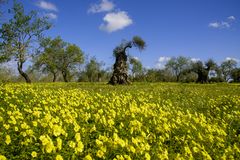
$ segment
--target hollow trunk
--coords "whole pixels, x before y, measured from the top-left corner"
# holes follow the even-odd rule
[[[116,55],[116,61],[115,61],[113,74],[109,82],[109,84],[115,85],[118,84],[129,84],[130,82],[128,78],[128,71],[127,60],[127,56],[125,52],[125,50],[123,50],[123,51],[117,54]]]
[[[16,63],[18,64],[18,71],[20,75],[24,78],[27,83],[31,83],[31,81],[28,75],[22,70],[23,66],[23,63],[21,62]]]

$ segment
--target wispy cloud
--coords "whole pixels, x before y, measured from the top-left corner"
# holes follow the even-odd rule
[[[115,31],[120,30],[132,24],[133,22],[133,20],[128,16],[127,12],[123,11],[119,11],[117,12],[113,12],[106,14],[104,18],[103,19],[104,23],[101,24],[99,28],[101,28],[99,29],[110,33]]]
[[[50,19],[57,19],[59,17],[54,13],[47,13],[44,15]]]
[[[42,0],[41,0],[37,2],[36,5],[41,8],[45,10],[53,11],[57,12],[58,10],[57,6],[54,4],[53,3]]]
[[[89,13],[94,13],[107,12],[112,11],[114,9],[115,5],[113,2],[106,0],[100,0],[102,1],[98,4],[92,4],[89,9],[88,12]]]
[[[218,22],[211,22],[210,24],[209,22],[209,27],[215,28],[219,28],[220,27],[220,23]]]
[[[217,21],[209,23],[208,27],[209,26],[211,28],[219,29],[223,29],[230,28],[231,27],[233,23],[236,19],[234,16],[230,16],[226,18],[228,19],[224,21]]]
[[[230,28],[230,26],[231,26],[229,22],[211,22],[213,23],[209,23],[209,27],[214,28],[222,28],[222,29],[226,28]]]
[[[155,66],[157,69],[164,69],[166,64],[171,58],[172,57],[163,56],[159,57],[159,58]]]
[[[235,21],[237,19],[233,16],[229,16],[228,19],[229,20]]]

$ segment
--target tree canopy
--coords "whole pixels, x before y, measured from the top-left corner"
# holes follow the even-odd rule
[[[1,50],[0,59],[2,61],[8,61],[12,59],[16,60],[17,62],[18,69],[19,73],[23,76],[26,81],[26,82],[30,83],[31,81],[29,77],[23,70],[23,64],[30,58],[32,54],[30,48],[36,45],[40,37],[42,37],[42,33],[46,30],[48,30],[51,26],[46,17],[38,17],[37,12],[33,11],[32,10],[29,14],[25,14],[24,8],[22,4],[15,1],[14,0],[14,5],[12,9],[10,11],[13,15],[13,17],[7,22],[2,24],[2,26],[0,30],[0,38],[1,40],[0,45],[1,47],[0,52]]]
[[[53,74],[53,81],[56,81],[56,77],[58,72],[62,74],[64,81],[67,82],[70,80],[71,76],[71,71],[78,65],[83,63],[84,61],[83,51],[76,45],[65,42],[59,37],[54,38],[56,39],[45,38],[47,39],[42,40],[41,45],[42,50],[35,59],[35,63],[36,67],[41,69],[44,71],[49,72]]]

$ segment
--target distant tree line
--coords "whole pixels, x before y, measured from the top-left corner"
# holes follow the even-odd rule
[[[143,76],[142,76],[146,81],[155,82],[187,82],[185,83],[194,82],[200,83],[219,82],[240,82],[240,68],[237,67],[237,63],[236,61],[232,59],[226,60],[219,65],[217,65],[217,64],[214,60],[210,59],[205,62],[200,61],[193,61],[189,58],[188,58],[181,56],[180,57],[172,58],[167,62],[164,68],[165,69],[151,69],[143,71]]]
[[[73,81],[96,82],[108,82],[113,84],[118,83],[127,83],[136,81],[143,82],[195,82],[199,83],[220,82],[240,82],[240,69],[234,59],[230,59],[226,60],[219,65],[214,60],[210,59],[205,62],[201,61],[193,61],[189,58],[181,56],[171,58],[162,69],[145,69],[139,59],[130,56],[125,53],[127,48],[136,47],[141,50],[145,49],[146,44],[140,37],[136,36],[130,41],[122,43],[114,49],[113,54],[116,59],[113,68],[104,68],[104,63],[93,57],[88,58],[84,53],[77,45],[66,42],[60,37],[53,38],[49,37],[45,37],[43,33],[51,28],[52,26],[47,17],[39,17],[35,10],[29,13],[25,13],[23,5],[15,0],[13,8],[9,10],[10,17],[8,21],[0,23],[0,81],[14,81],[12,82],[25,81],[28,83],[35,82],[51,82],[62,81],[66,82]],[[3,63],[11,61],[16,62],[16,69],[2,65]],[[1,6],[6,1],[0,1]],[[4,13],[0,12],[0,18]],[[15,71],[19,72],[16,75]]]

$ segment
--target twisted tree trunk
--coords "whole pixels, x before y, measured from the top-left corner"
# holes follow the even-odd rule
[[[130,84],[130,82],[128,78],[128,72],[127,59],[126,50],[127,48],[131,48],[131,45],[126,46],[121,52],[116,53],[116,58],[114,66],[114,71],[112,76],[109,82],[109,84],[115,85],[118,84]]]
[[[27,83],[31,83],[31,81],[28,75],[22,70],[23,66],[23,63],[21,62],[16,63],[18,64],[18,70],[21,76],[25,77],[24,78]]]

